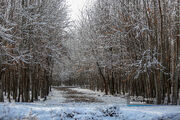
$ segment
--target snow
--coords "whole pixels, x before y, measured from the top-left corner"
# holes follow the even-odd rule
[[[125,102],[126,100],[122,98],[108,95],[107,96],[100,92],[77,88],[71,88],[69,89],[75,90],[79,92],[86,93],[81,95],[85,95],[89,97],[94,97],[100,100],[102,100],[102,102],[92,103],[79,102],[79,103],[72,102],[66,103],[66,99],[64,96],[65,92],[61,91],[59,91],[56,89],[52,89],[52,91],[48,97],[47,96],[47,101],[40,101],[32,103],[0,103],[0,119],[7,120],[12,120],[16,119],[23,120],[160,120],[158,119],[180,120],[180,106],[158,106],[154,105],[144,106],[138,105],[140,106],[132,105],[126,105]],[[115,101],[118,100],[120,101]]]
[[[106,104],[112,104],[113,103],[114,104],[123,105],[127,103],[126,99],[125,99],[121,97],[117,97],[110,95],[106,95],[102,92],[94,91],[86,89],[76,88],[72,88],[70,89],[75,90],[79,92],[85,93],[86,96],[87,94],[92,97],[94,97],[104,102],[104,104],[108,105]]]
[[[52,88],[52,90],[47,98],[47,100],[43,102],[45,103],[43,104],[53,105],[51,104],[56,105],[57,105],[57,104],[65,102],[66,99],[62,96],[63,91],[62,93],[62,91],[57,91],[57,90]]]

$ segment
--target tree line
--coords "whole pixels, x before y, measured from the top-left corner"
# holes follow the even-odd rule
[[[74,29],[73,35],[76,39],[72,38],[74,42],[71,46],[71,53],[72,67],[75,72],[71,72],[69,79],[70,84],[89,88],[95,90],[99,90],[103,91],[107,94],[125,94],[127,93],[131,96],[141,96],[147,100],[148,103],[153,102],[157,104],[178,104],[180,87],[180,52],[179,25],[179,16],[180,8],[179,10],[180,0],[95,0],[92,5],[88,4],[82,13],[80,21]],[[72,49],[75,44],[77,48]]]
[[[51,85],[62,84],[85,87],[94,90],[100,90],[108,94],[128,94],[131,96],[142,96],[148,103],[165,104],[179,104],[180,98],[180,62],[179,17],[179,0],[95,0],[88,3],[82,12],[80,19],[73,29],[67,30],[69,23],[67,6],[65,0],[0,0],[0,102],[6,95],[9,101],[13,99],[18,102],[32,102],[40,97],[45,99],[51,89]]]
[[[40,97],[45,99],[51,89],[53,69],[56,62],[60,58],[63,47],[62,42],[66,37],[66,33],[65,29],[68,25],[67,6],[65,0],[0,0],[0,102],[4,101],[4,96],[7,96],[9,103],[12,99],[18,102],[32,102]]]

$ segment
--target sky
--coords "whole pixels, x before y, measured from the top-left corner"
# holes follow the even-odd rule
[[[85,4],[86,1],[87,3],[87,0],[67,0],[69,6],[71,18],[71,20],[78,20],[78,15],[79,17],[81,13],[80,10],[82,10]]]

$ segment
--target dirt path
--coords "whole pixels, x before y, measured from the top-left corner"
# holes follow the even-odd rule
[[[58,88],[54,88],[58,90],[58,91],[62,91],[63,93],[63,97],[66,98],[65,103],[69,103],[74,102],[79,103],[83,102],[90,103],[98,103],[103,101],[97,99],[97,98],[90,96],[90,93],[89,95],[81,92],[79,92],[75,90],[69,89],[72,87],[56,87]]]

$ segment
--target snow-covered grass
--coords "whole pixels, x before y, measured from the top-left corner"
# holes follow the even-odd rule
[[[49,96],[47,96],[47,100],[42,103],[50,105],[55,105],[65,102],[66,99],[64,98],[62,94],[63,94],[63,91],[57,91],[56,89],[52,88],[52,90],[49,94]]]
[[[180,107],[176,106],[171,106],[141,107],[131,107],[119,105],[113,105],[109,106],[109,105],[105,106],[96,104],[95,105],[91,104],[87,105],[76,104],[72,105],[68,104],[53,106],[47,106],[35,104],[22,104],[24,103],[18,104],[11,104],[8,103],[4,104],[0,104],[0,119],[6,120],[23,119],[28,118],[31,120],[32,118],[40,120],[76,120],[74,119],[81,120],[122,120],[157,120],[161,119],[172,120],[179,120],[180,118]]]
[[[72,102],[68,103],[64,102],[66,101],[63,94],[65,94],[64,92],[53,89],[52,93],[47,97],[47,101],[41,101],[33,103],[0,103],[0,120],[55,120],[161,120],[180,120],[180,106],[134,106],[130,106],[126,105],[125,99],[117,97],[111,96],[104,96],[104,94],[100,92],[96,92],[89,90],[77,88],[70,88],[73,90],[84,93],[86,93],[81,95],[85,95],[89,97],[94,97],[103,101],[104,102],[98,103],[100,102],[94,103],[76,103]],[[118,100],[120,101],[115,101]]]

